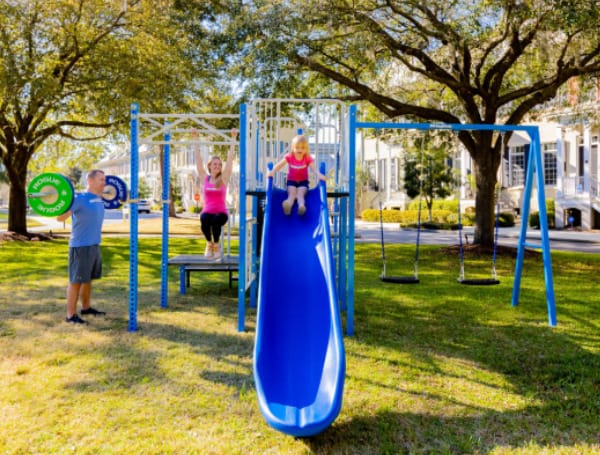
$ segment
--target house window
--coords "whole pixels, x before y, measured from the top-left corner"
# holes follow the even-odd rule
[[[510,168],[509,170],[510,182],[510,186],[517,186],[524,185],[525,169],[525,146],[518,146],[510,150],[509,161]]]
[[[544,173],[544,181],[545,185],[556,185],[557,179],[557,142],[551,142],[549,143],[543,143],[542,146],[543,159]]]

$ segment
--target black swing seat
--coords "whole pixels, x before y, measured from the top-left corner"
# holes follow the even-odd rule
[[[487,279],[459,279],[457,280],[459,284],[466,285],[473,285],[477,286],[477,285],[481,286],[490,285],[496,285],[500,284],[500,281],[496,279],[489,278]]]
[[[390,276],[380,275],[380,280],[383,282],[399,284],[415,284],[419,283],[419,279],[413,276]]]

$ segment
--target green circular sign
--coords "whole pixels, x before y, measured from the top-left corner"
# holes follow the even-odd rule
[[[69,179],[61,174],[53,173],[44,173],[33,178],[28,187],[27,194],[29,204],[33,211],[37,214],[51,217],[60,215],[66,212],[71,208],[74,198],[74,189]]]

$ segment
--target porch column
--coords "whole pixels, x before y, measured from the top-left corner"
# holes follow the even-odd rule
[[[557,190],[556,195],[557,198],[562,198],[564,194],[563,188],[563,184],[565,164],[564,141],[564,130],[561,126],[557,126],[557,137],[556,141],[557,153],[557,177],[556,186]]]

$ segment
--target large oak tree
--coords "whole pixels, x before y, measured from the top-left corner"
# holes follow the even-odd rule
[[[127,133],[130,102],[138,101],[147,112],[168,112],[187,105],[214,75],[206,62],[212,51],[208,37],[204,32],[204,47],[190,45],[185,25],[191,21],[171,1],[133,0],[30,0],[26,1],[0,0],[0,152],[0,160],[5,168],[10,187],[8,230],[27,235],[26,212],[26,189],[30,159],[51,138],[81,141],[98,139],[110,134]],[[211,2],[203,2],[193,19],[199,30],[204,26],[210,31],[214,21],[210,16]]]
[[[368,102],[387,118],[433,122],[485,124],[519,124],[535,108],[553,99],[561,87],[571,78],[598,75],[600,71],[600,10],[597,0],[295,0],[258,1],[252,3],[244,17],[252,37],[241,53],[248,60],[240,64],[246,79],[255,81],[257,87],[277,89],[302,86],[302,72],[308,71],[329,83],[312,85],[321,96],[335,96],[358,102]],[[476,184],[476,243],[489,246],[493,244],[494,198],[497,170],[501,161],[501,137],[490,132],[464,131],[458,137],[473,159]]]

